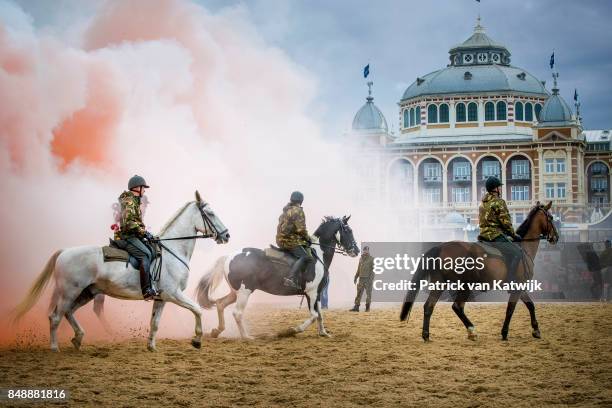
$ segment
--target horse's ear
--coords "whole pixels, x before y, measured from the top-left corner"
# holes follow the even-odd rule
[[[543,208],[546,208],[544,209],[548,211],[552,206],[552,201],[549,201],[547,205]]]
[[[540,201],[537,201],[535,206],[538,207],[542,206],[541,205]]]
[[[347,224],[349,220],[351,217],[351,215],[347,216],[344,216],[342,220],[344,224]]]
[[[197,202],[199,203],[203,202],[202,201],[199,191],[196,190],[195,193],[195,197]]]

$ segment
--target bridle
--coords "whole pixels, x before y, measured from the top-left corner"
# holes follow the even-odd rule
[[[547,230],[545,233],[541,233],[537,238],[525,238],[520,241],[535,241],[546,240],[551,243],[554,241],[558,240],[559,236],[553,221],[553,216],[541,205],[537,207],[536,212],[542,211],[545,215],[547,222]]]
[[[330,249],[334,249],[334,253],[339,254],[345,256],[349,256],[349,252],[344,249],[342,244],[341,243],[337,238],[336,234],[334,233],[333,237],[334,241],[335,242],[333,246],[331,245],[325,245],[318,243],[312,243],[312,245],[316,245],[322,248]],[[345,230],[346,228],[350,228],[339,219],[335,219],[340,225],[339,231],[340,230]]]

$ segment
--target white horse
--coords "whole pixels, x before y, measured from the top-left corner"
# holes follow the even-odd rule
[[[73,315],[76,310],[86,304],[98,294],[105,294],[119,299],[143,300],[138,271],[124,262],[104,262],[101,246],[82,246],[59,250],[53,254],[25,298],[15,310],[15,320],[21,318],[37,301],[51,277],[55,277],[55,289],[53,293],[50,308],[50,343],[52,351],[58,351],[57,332],[61,319],[65,316],[75,332],[72,344],[79,350],[84,335],[84,331]],[[194,250],[195,244],[194,234],[200,232],[206,236],[211,237],[219,244],[228,242],[229,234],[227,229],[196,190],[196,201],[186,203],[161,230],[159,238],[164,241],[163,259],[158,288],[161,292],[160,296],[154,300],[148,342],[148,349],[154,352],[157,330],[162,311],[166,302],[171,302],[191,311],[195,317],[195,336],[191,342],[194,347],[200,348],[202,334],[201,307],[183,293],[187,285],[189,273],[188,265]],[[156,261],[150,268],[155,268]],[[171,239],[189,237],[185,239]]]

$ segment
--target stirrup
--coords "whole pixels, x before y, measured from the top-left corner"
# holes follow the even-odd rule
[[[284,278],[284,286],[289,287],[290,287],[301,290],[302,288],[292,279],[288,278]]]

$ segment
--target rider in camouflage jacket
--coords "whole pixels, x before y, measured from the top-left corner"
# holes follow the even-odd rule
[[[292,254],[297,258],[296,262],[292,265],[289,277],[284,279],[284,285],[301,290],[303,289],[301,279],[302,273],[310,263],[314,261],[309,247],[311,240],[306,228],[305,217],[304,212],[301,206],[303,199],[303,194],[298,191],[296,191],[291,194],[290,202],[283,208],[283,212],[279,218],[277,230],[276,241],[277,245],[282,249]]]

